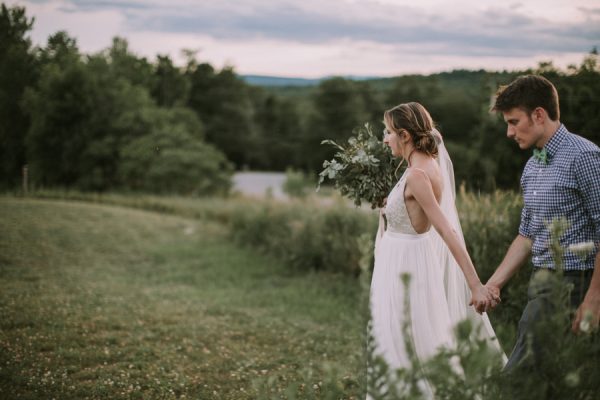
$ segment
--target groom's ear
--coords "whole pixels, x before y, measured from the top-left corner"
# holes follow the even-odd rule
[[[545,109],[541,107],[538,107],[533,110],[532,114],[532,118],[536,123],[540,124],[544,122],[548,116],[548,115]]]

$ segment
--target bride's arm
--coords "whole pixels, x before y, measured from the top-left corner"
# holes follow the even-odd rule
[[[478,303],[491,300],[497,301],[496,297],[483,286],[479,278],[469,255],[465,247],[459,238],[458,233],[454,230],[449,221],[443,213],[435,197],[430,179],[424,170],[413,169],[407,177],[407,184],[416,200],[423,209],[429,220],[446,244],[460,267],[464,275],[473,297],[471,303]]]

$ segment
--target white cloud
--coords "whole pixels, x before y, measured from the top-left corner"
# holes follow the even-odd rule
[[[276,2],[264,0],[237,0],[207,1],[180,0],[124,1],[43,0],[16,2],[27,6],[28,15],[36,15],[33,38],[36,43],[43,44],[50,33],[63,29],[76,37],[83,52],[94,52],[109,46],[114,35],[126,37],[134,51],[151,59],[157,54],[168,54],[181,62],[180,51],[184,48],[200,48],[199,58],[219,67],[226,63],[231,64],[241,73],[315,77],[325,75],[391,75],[401,73],[426,73],[455,68],[508,69],[534,67],[538,61],[551,59],[559,66],[580,62],[585,52],[600,44],[600,4],[593,0],[541,0],[505,3],[489,0],[464,0],[451,2],[438,0],[283,0]]]
[[[32,38],[36,44],[44,45],[48,37],[60,30],[65,30],[72,36],[76,37],[79,44],[85,49],[99,49],[110,45],[110,32],[118,32],[125,21],[125,17],[116,10],[79,11],[71,13],[63,11],[70,4],[65,1],[55,1],[51,2],[17,2],[18,5],[25,5],[28,17],[35,16]]]

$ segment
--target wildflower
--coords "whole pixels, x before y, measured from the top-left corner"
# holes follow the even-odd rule
[[[579,325],[579,328],[581,332],[586,333],[590,332],[591,328],[591,323],[593,316],[592,314],[589,310],[585,312],[584,317],[581,321]]]
[[[588,242],[584,242],[580,243],[572,244],[567,247],[568,250],[583,259],[587,257],[594,249],[595,251],[595,246],[594,242],[590,241]]]
[[[569,372],[565,377],[565,382],[568,386],[573,387],[578,386],[580,382],[580,378],[578,373],[576,372]]]

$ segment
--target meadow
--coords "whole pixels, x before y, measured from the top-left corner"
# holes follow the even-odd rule
[[[368,269],[372,261],[370,242],[377,225],[376,212],[355,208],[334,195],[326,200],[314,196],[282,202],[269,198],[260,200],[234,196],[227,198],[198,198],[50,191],[37,191],[24,198],[11,193],[0,196],[0,398],[31,399],[170,399],[362,399],[365,379],[365,334]],[[467,243],[482,280],[486,281],[500,261],[517,228],[521,204],[518,194],[499,191],[481,196],[461,189],[457,201]],[[557,353],[556,363],[542,371],[549,384],[571,392],[563,377],[569,367],[574,369],[567,383],[575,381],[582,389],[580,398],[587,399],[598,386],[582,378],[595,362],[580,363],[585,354],[598,354],[600,347],[596,335],[592,344],[582,342]],[[503,291],[503,303],[490,317],[506,353],[511,349],[525,297],[530,268],[524,267]],[[488,385],[499,390],[496,398],[515,398],[504,378],[495,376]],[[538,384],[532,385],[529,398],[545,398]],[[466,398],[459,392],[450,398]]]
[[[0,397],[29,399],[142,398],[245,399],[256,398],[255,384],[270,379],[270,386],[284,390],[295,382],[303,382],[314,366],[330,361],[343,366],[349,399],[358,392],[361,325],[357,306],[359,289],[357,280],[341,274],[297,273],[275,258],[231,242],[226,226],[217,220],[191,218],[116,206],[99,205],[74,201],[23,199],[5,197],[0,199],[0,315]],[[317,372],[311,382],[318,386],[320,377]]]

